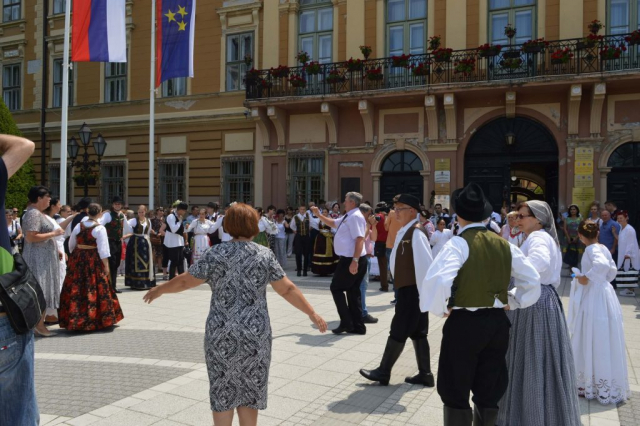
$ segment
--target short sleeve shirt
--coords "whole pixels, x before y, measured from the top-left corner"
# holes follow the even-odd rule
[[[335,220],[337,227],[337,231],[334,240],[335,253],[339,256],[348,257],[353,257],[357,238],[361,237],[364,239],[366,231],[366,220],[358,208],[354,208],[341,218]],[[360,256],[366,255],[364,244]]]
[[[611,219],[610,221],[604,222],[600,225],[599,242],[604,245],[610,250],[614,247],[615,238],[613,234],[612,229],[614,226],[616,229],[616,234],[620,235],[621,227],[618,223]]]

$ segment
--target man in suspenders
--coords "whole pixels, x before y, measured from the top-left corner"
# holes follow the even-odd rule
[[[188,206],[186,203],[179,203],[173,212],[167,216],[166,223],[166,227],[164,243],[167,249],[167,253],[170,261],[169,279],[173,279],[177,268],[179,274],[184,273],[184,256],[185,238],[186,234],[182,219],[187,212]]]

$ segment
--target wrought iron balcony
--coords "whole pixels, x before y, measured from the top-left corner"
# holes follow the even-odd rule
[[[532,80],[554,76],[565,76],[640,70],[640,31],[628,34],[601,36],[591,35],[585,38],[550,41],[535,41],[517,45],[499,46],[462,50],[441,49],[423,54],[321,64],[312,62],[304,66],[248,71],[245,77],[246,99],[256,99],[339,94],[343,93],[444,85],[465,85],[481,82],[520,80]]]

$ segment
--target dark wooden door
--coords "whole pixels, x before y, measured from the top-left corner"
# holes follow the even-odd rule
[[[614,169],[607,175],[607,198],[616,202],[618,209],[625,210],[629,212],[629,222],[636,230],[639,235],[640,225],[640,169],[628,168],[630,169]]]
[[[472,182],[477,184],[482,188],[485,195],[490,201],[495,212],[499,212],[503,204],[503,199],[508,201],[509,193],[509,167],[506,165],[493,167],[467,167],[465,175],[465,185]]]
[[[424,203],[423,196],[423,177],[418,173],[411,173],[409,174],[383,174],[380,185],[380,201],[391,203],[394,196],[398,194],[410,194],[415,196]]]
[[[339,196],[342,201],[348,192],[356,192],[361,193],[360,184],[360,178],[341,178],[341,191]]]

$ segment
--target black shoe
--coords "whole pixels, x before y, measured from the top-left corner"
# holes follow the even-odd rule
[[[349,334],[355,334],[362,335],[366,335],[366,328],[358,329],[353,328],[355,329],[346,332]]]
[[[337,327],[337,328],[332,330],[333,333],[336,334],[349,333],[354,331],[354,329],[352,327],[351,329],[341,326]]]
[[[472,426],[472,418],[473,414],[471,409],[455,409],[450,407],[444,406],[444,426]]]
[[[495,426],[497,419],[499,410],[496,408],[481,408],[474,404],[473,419],[473,426]]]
[[[394,305],[397,303],[397,299],[395,299],[390,302],[393,306]]]
[[[366,324],[373,324],[378,323],[379,320],[378,319],[373,317],[369,314],[367,314],[367,315],[363,317],[363,322]]]
[[[412,341],[413,343],[419,370],[418,374],[412,377],[406,377],[405,382],[410,384],[421,385],[428,387],[435,387],[435,380],[430,368],[430,350],[427,339],[426,337],[421,339]]]
[[[303,276],[306,276],[304,277],[308,276],[307,271],[304,271],[303,274]]]
[[[114,293],[121,294],[122,292],[122,291],[118,289],[113,290],[116,292]]]
[[[380,382],[380,385],[387,386],[389,383],[392,367],[401,355],[405,345],[390,338],[388,338],[384,353],[379,368],[372,370],[361,369],[360,374],[368,380]]]
[[[298,270],[297,272],[297,276],[300,277],[301,275],[301,271]]]
[[[387,289],[385,289],[381,287],[380,289],[379,287],[379,291],[383,292],[387,292],[389,291],[387,287]]]

